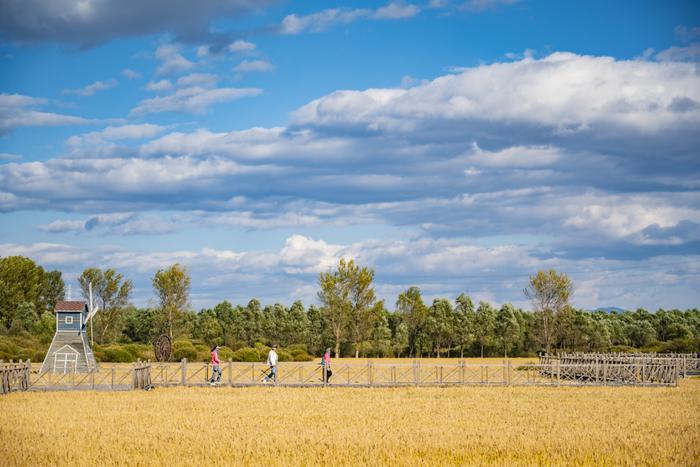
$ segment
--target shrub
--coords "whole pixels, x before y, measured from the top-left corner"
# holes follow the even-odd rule
[[[176,361],[180,361],[184,358],[187,358],[189,360],[197,360],[197,352],[193,345],[190,342],[189,346],[184,345],[180,346],[174,351],[173,355]]]
[[[186,347],[190,347],[194,348],[194,347],[193,343],[189,340],[185,340],[181,339],[179,340],[175,340],[172,345],[173,351],[177,350],[179,348]]]
[[[103,349],[104,355],[104,362],[109,362],[120,363],[131,362],[135,361],[134,356],[126,350],[120,346],[110,346]]]
[[[610,347],[609,352],[614,353],[633,353],[637,352],[637,349],[633,347],[625,345],[615,345]]]
[[[294,361],[294,359],[291,353],[283,349],[279,349],[277,350],[278,360],[281,362],[285,362]]]
[[[218,353],[219,354],[219,358],[223,361],[225,361],[233,358],[233,350],[225,346],[221,346]]]
[[[295,347],[291,347],[286,349],[291,352],[290,353],[293,361],[312,361],[314,358],[307,353],[305,349]]]
[[[45,358],[46,353],[43,351],[36,351],[33,355],[31,360],[34,362],[43,362]]]
[[[233,352],[231,357],[233,361],[242,362],[258,362],[262,360],[257,349],[246,347]]]

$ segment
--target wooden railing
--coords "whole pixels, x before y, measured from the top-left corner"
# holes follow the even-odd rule
[[[645,385],[676,385],[679,378],[691,374],[688,370],[688,364],[689,360],[685,357],[665,356],[639,356],[623,354],[601,354],[564,353],[556,355],[541,355],[538,364],[547,366],[542,370],[547,376],[555,377],[559,380],[590,381],[602,384]]]
[[[332,375],[326,382],[322,366],[314,363],[286,362],[278,364],[276,381],[266,381],[270,368],[262,363],[243,363],[229,361],[221,364],[222,376],[218,384],[228,386],[285,386],[302,387],[323,386],[354,387],[443,386],[546,386],[612,385],[676,386],[678,378],[677,369],[674,365],[659,365],[649,366],[629,364],[601,364],[597,366],[587,364],[565,363],[554,361],[518,365],[506,360],[499,364],[468,363],[464,361],[432,364],[416,360],[408,363],[384,363],[380,361],[369,361],[365,363],[339,363],[331,365]],[[154,386],[202,386],[211,384],[212,368],[208,363],[192,363],[184,359],[179,363],[152,363],[151,381]]]
[[[149,389],[151,385],[151,362],[138,362],[132,365],[103,364],[94,370],[84,373],[71,372],[65,373],[56,373],[48,371],[41,372],[40,368],[32,369],[29,374],[29,389],[34,390],[56,391],[67,390],[101,390],[114,391],[140,389]]]
[[[16,391],[27,391],[30,386],[29,378],[31,366],[29,359],[25,362],[20,361],[16,363],[11,361],[7,363],[0,360],[0,394],[5,394]]]

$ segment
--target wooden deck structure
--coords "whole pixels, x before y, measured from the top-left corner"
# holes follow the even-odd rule
[[[333,374],[329,381],[324,381],[323,367],[314,362],[284,362],[279,364],[277,380],[273,382],[264,381],[269,367],[261,363],[223,362],[221,380],[217,385],[232,387],[265,386],[298,387],[398,387],[453,386],[677,386],[679,378],[690,372],[696,362],[685,356],[688,371],[684,373],[677,357],[614,357],[602,355],[563,354],[541,356],[539,363],[517,364],[505,359],[501,363],[441,362],[435,363],[417,360],[402,362],[369,361],[365,363],[339,362],[332,365]],[[55,373],[43,371],[29,362],[11,363],[0,363],[0,375],[2,379],[2,393],[14,391],[97,390],[117,391],[175,386],[209,386],[213,368],[207,363],[183,361],[177,363],[138,362],[134,364],[103,364],[98,369],[85,373]]]
[[[647,354],[562,353],[554,355],[540,355],[539,364],[545,365],[544,372],[549,376],[553,377],[556,372],[558,378],[567,380],[604,382],[602,384],[629,384],[638,385],[671,384],[679,378],[695,374],[700,374],[700,359],[694,354]]]
[[[29,361],[24,362],[20,361],[16,363],[13,362],[5,363],[0,359],[0,394],[5,394],[16,391],[25,391],[29,389],[30,385],[30,375],[31,365]]]

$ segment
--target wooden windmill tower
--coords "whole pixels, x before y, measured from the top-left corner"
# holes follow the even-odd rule
[[[69,373],[74,372],[83,373],[95,370],[97,366],[87,334],[87,325],[97,312],[99,307],[93,305],[92,288],[90,283],[89,288],[89,303],[83,300],[71,301],[58,301],[55,308],[56,320],[56,332],[42,365],[41,372]]]

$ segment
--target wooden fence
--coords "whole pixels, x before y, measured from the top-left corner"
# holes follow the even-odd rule
[[[656,365],[652,368],[643,365],[625,364],[601,364],[597,367],[585,364],[556,361],[515,365],[508,359],[499,364],[482,364],[464,362],[428,364],[416,360],[408,363],[386,363],[371,361],[364,363],[340,363],[332,365],[332,376],[325,382],[323,367],[314,363],[286,362],[278,364],[276,381],[268,381],[269,367],[261,363],[243,363],[229,361],[221,364],[222,375],[218,384],[232,387],[255,386],[271,386],[305,387],[320,386],[353,387],[447,386],[562,386],[607,385],[676,386],[678,379],[677,367],[670,365]],[[203,386],[211,384],[212,366],[206,363],[191,363],[185,359],[179,363],[151,363],[151,381],[154,386]],[[627,375],[623,379],[618,375]]]
[[[604,362],[618,364],[662,364],[677,365],[680,376],[685,377],[692,375],[700,375],[700,357],[698,354],[680,353],[577,353],[561,353],[549,356],[554,358],[559,357],[563,363],[583,363],[596,362],[600,363]]]
[[[611,385],[646,386],[676,386],[681,375],[678,361],[665,356],[657,359],[640,358],[628,361],[621,361],[610,358],[584,358],[580,355],[541,356],[539,363],[517,364],[505,359],[500,363],[473,363],[462,360],[448,363],[428,363],[419,360],[387,363],[371,360],[366,363],[340,362],[332,364],[332,375],[326,380],[323,367],[316,363],[304,362],[285,362],[278,365],[276,378],[269,381],[269,367],[261,363],[224,362],[221,366],[221,376],[217,384],[232,387],[259,386],[324,387],[479,386],[582,386]],[[32,368],[30,362],[0,364],[3,393],[18,390],[118,390],[149,389],[155,386],[205,386],[211,384],[212,367],[209,363],[189,362],[184,358],[180,363],[163,363],[141,362],[131,365],[121,364],[103,365],[88,373],[63,373],[41,372],[38,367]]]
[[[30,373],[31,365],[29,361],[24,362],[20,361],[16,363],[13,362],[5,363],[0,359],[0,394],[5,394],[16,391],[25,391],[29,389],[30,385]]]
[[[589,381],[606,384],[657,385],[676,385],[678,379],[694,373],[694,369],[699,361],[693,354],[693,360],[687,355],[662,355],[653,356],[645,355],[582,353],[564,353],[555,355],[541,355],[538,364],[547,366],[543,370],[546,375],[560,379],[578,381]]]

